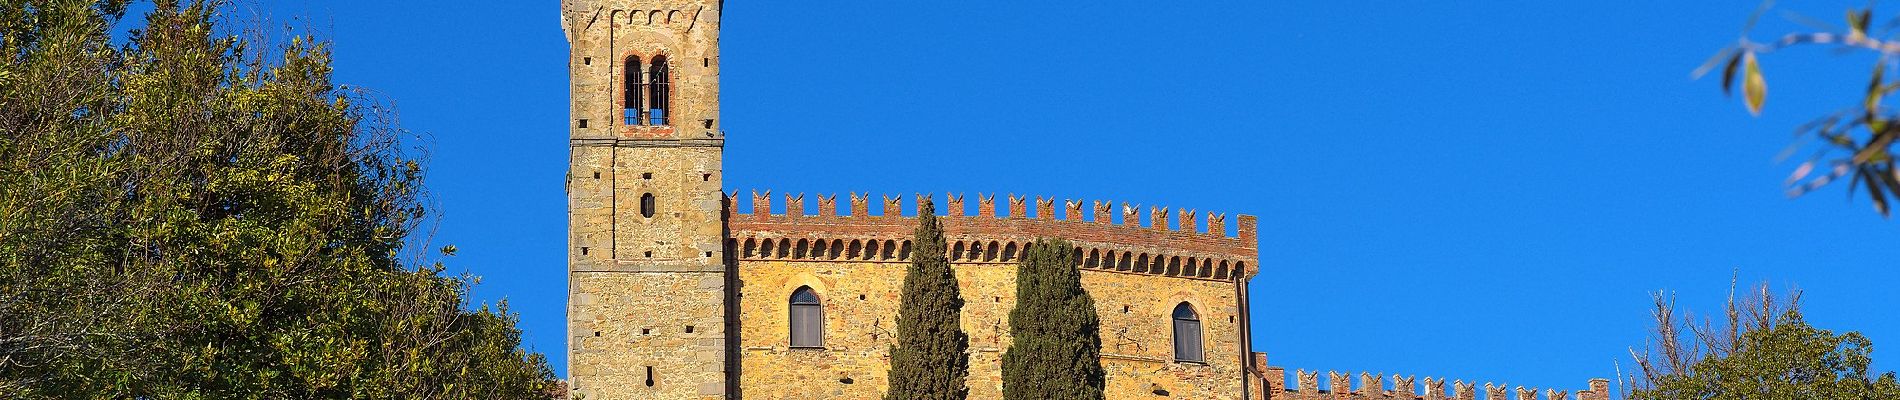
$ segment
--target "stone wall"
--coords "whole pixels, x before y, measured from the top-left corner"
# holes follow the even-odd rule
[[[1255,274],[1254,219],[1244,215],[1230,237],[1222,217],[1212,216],[1206,225],[1196,223],[1192,212],[1181,212],[1182,223],[1170,225],[1166,209],[1148,213],[1145,226],[1141,214],[1126,210],[1122,222],[1110,221],[1108,207],[1097,205],[1096,220],[1083,220],[1076,205],[1066,218],[1056,219],[1052,200],[1039,201],[1040,215],[1029,216],[1025,199],[1011,196],[1009,214],[999,216],[991,196],[980,196],[976,215],[965,215],[962,196],[952,196],[943,204],[949,214],[940,217],[966,306],[961,321],[971,340],[970,398],[1000,398],[1000,361],[1009,344],[1008,315],[1014,301],[1017,256],[1037,237],[1069,238],[1081,248],[1076,267],[1083,270],[1083,284],[1095,301],[1102,324],[1103,361],[1109,398],[1149,398],[1240,399],[1245,381],[1239,284]],[[900,216],[904,201],[886,197],[882,215],[870,215],[869,196],[853,194],[848,209],[840,210],[835,197],[786,196],[785,212],[773,213],[767,196],[753,197],[749,213],[728,212],[729,250],[736,262],[738,385],[744,397],[759,399],[879,398],[887,385],[888,355],[915,219]],[[818,349],[788,347],[789,295],[802,286],[818,291],[825,309],[825,348]],[[1183,301],[1192,305],[1202,319],[1205,363],[1174,362],[1171,311]],[[815,214],[806,211],[815,199]]]
[[[729,297],[721,189],[723,135],[718,126],[718,32],[721,1],[715,0],[564,0],[561,20],[570,44],[570,166],[566,179],[569,198],[569,370],[573,393],[591,399],[724,399],[730,391],[727,326]],[[656,71],[667,71],[665,122],[638,118],[641,103],[628,103],[629,82],[653,82]]]
[[[571,274],[570,314],[569,373],[574,392],[593,399],[725,399],[725,330],[722,306],[725,285],[723,273],[661,272],[578,272]]]
[[[739,324],[734,328],[739,344],[739,385],[744,396],[753,399],[879,399],[887,386],[889,354],[906,262],[787,260],[743,260],[739,262]],[[1160,392],[1177,398],[1239,399],[1243,380],[1237,302],[1232,282],[1172,278],[1107,271],[1083,271],[1083,284],[1095,301],[1102,324],[1103,352],[1109,398],[1153,397]],[[965,304],[961,321],[971,341],[969,386],[973,400],[1001,397],[1000,355],[1009,348],[1008,315],[1014,304],[1015,265],[1010,263],[953,262]],[[788,347],[789,296],[796,288],[809,286],[820,294],[825,312],[825,347],[820,350]],[[1173,362],[1170,311],[1182,301],[1193,303],[1203,319],[1206,364]]]

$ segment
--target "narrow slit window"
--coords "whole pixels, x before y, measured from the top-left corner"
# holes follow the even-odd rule
[[[1200,363],[1204,361],[1201,324],[1197,313],[1189,303],[1183,302],[1177,305],[1172,313],[1173,327],[1173,344],[1175,361]]]
[[[646,193],[641,196],[640,201],[640,211],[643,217],[650,218],[654,216],[656,212],[656,203],[655,196],[651,193]]]
[[[817,348],[823,346],[823,311],[820,299],[810,287],[804,286],[794,291],[790,299],[790,341],[790,346],[797,348]]]
[[[670,76],[666,56],[655,56],[649,69],[650,84],[648,85],[649,93],[649,101],[647,111],[649,125],[668,125],[669,95]]]

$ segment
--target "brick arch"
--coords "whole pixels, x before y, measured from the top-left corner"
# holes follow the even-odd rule
[[[833,260],[839,259],[843,254],[845,244],[842,239],[833,239],[828,251],[826,259]]]
[[[751,258],[755,256],[755,252],[758,244],[756,238],[746,238],[744,242],[741,254],[743,258]]]
[[[1141,253],[1136,259],[1133,271],[1139,273],[1149,273],[1151,269],[1150,259],[1148,253]]]
[[[1213,268],[1211,259],[1203,259],[1201,262],[1198,277],[1205,278],[1211,278],[1213,273]],[[1194,264],[1190,263],[1190,267]]]
[[[811,246],[809,239],[800,238],[795,244],[795,247],[791,255],[793,259],[802,259],[806,257]]]
[[[994,241],[986,243],[984,253],[982,256],[983,261],[988,262],[996,260],[1000,252],[999,243]]]
[[[1121,271],[1132,271],[1133,266],[1132,257],[1130,252],[1122,252],[1120,259],[1117,264],[1116,270]]]
[[[952,246],[949,256],[949,261],[956,261],[961,260],[964,252],[965,243],[961,241],[956,241]]]
[[[1003,248],[1002,261],[1011,261],[1020,258],[1018,243],[1011,241]]]
[[[1164,268],[1165,274],[1167,276],[1181,276],[1181,260],[1179,256],[1173,256],[1175,257],[1168,258]]]
[[[1229,272],[1229,268],[1228,261],[1222,259],[1217,266],[1215,270],[1214,279],[1227,279]]]
[[[1084,268],[1101,268],[1100,257],[1100,249],[1091,248],[1084,263]]]
[[[901,244],[900,250],[898,254],[898,259],[909,261],[912,257],[913,248],[914,248],[911,240],[903,240]]]
[[[898,258],[896,241],[887,239],[884,243],[880,259],[891,260],[897,259]]]
[[[782,259],[788,258],[792,250],[792,243],[789,238],[781,238],[778,243],[777,253],[773,258]]]

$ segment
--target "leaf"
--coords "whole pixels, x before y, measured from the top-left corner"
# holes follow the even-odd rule
[[[1888,203],[1881,186],[1876,180],[1873,173],[1867,169],[1861,169],[1857,174],[1866,181],[1871,200],[1873,200],[1876,211],[1884,217],[1890,217]]]
[[[1871,113],[1878,109],[1880,101],[1886,92],[1886,90],[1883,86],[1884,71],[1886,63],[1882,62],[1876,64],[1868,86],[1866,98],[1864,102],[1864,107],[1867,112]]]
[[[1735,73],[1746,52],[1738,52],[1729,59],[1723,71],[1722,82],[1722,88],[1725,96],[1732,95],[1732,89],[1734,81]]]
[[[1849,10],[1847,16],[1849,28],[1849,33],[1848,42],[1856,42],[1865,40],[1871,20],[1871,9],[1863,10]]]
[[[1745,52],[1743,56],[1744,68],[1744,80],[1743,87],[1745,103],[1751,114],[1759,116],[1764,103],[1767,89],[1766,83],[1755,56],[1753,52]]]

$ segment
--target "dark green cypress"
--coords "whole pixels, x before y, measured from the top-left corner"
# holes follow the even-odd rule
[[[1013,400],[1098,400],[1104,398],[1104,370],[1100,362],[1099,320],[1091,297],[1081,286],[1079,270],[1075,267],[1074,248],[1068,241],[1043,239],[1031,245],[1018,268],[1017,281],[1017,303],[1010,313],[1009,326],[1012,342],[1002,360],[1003,398]]]
[[[923,199],[920,208],[910,265],[905,277],[897,322],[896,343],[892,345],[887,400],[934,399],[963,399],[967,397],[968,339],[960,324],[960,312],[964,302],[960,296],[957,280],[946,256],[946,242],[931,202]]]

